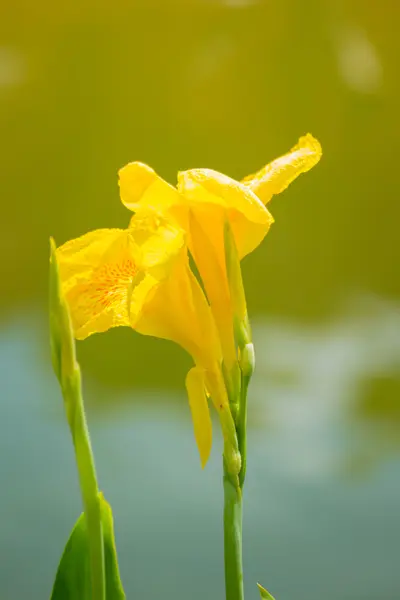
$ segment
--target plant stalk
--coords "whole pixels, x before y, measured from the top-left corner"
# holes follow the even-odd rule
[[[90,439],[84,408],[81,387],[80,370],[78,364],[75,371],[69,379],[67,385],[63,385],[66,409],[74,446],[80,486],[88,535],[92,595],[92,600],[105,600],[105,573],[104,550],[99,493],[93,454]]]
[[[224,465],[224,474],[223,478],[224,494],[224,548],[225,570],[225,578],[226,600],[243,600],[244,596],[243,583],[242,550],[242,494],[241,489],[235,486]]]
[[[247,394],[250,381],[250,376],[242,373],[241,378],[239,410],[238,418],[236,427],[237,433],[239,450],[241,457],[241,469],[239,475],[239,484],[242,491],[245,479],[247,463]]]
[[[236,422],[236,430],[241,461],[241,469],[239,473],[238,485],[228,472],[224,460],[224,473],[223,477],[224,493],[224,544],[226,600],[244,600],[242,553],[242,515],[243,487],[246,473],[247,453],[247,394],[250,376],[242,373],[241,378],[239,409]]]

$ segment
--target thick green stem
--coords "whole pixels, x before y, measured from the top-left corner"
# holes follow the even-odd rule
[[[241,373],[240,398],[238,404],[239,410],[236,420],[236,432],[241,463],[241,467],[238,479],[228,472],[226,462],[224,461],[224,539],[225,573],[226,600],[244,600],[242,553],[242,494],[246,471],[247,457],[247,393],[251,375]]]
[[[231,413],[234,420],[236,444],[240,460],[240,470],[234,474],[228,471],[228,461],[224,459],[224,533],[226,600],[243,600],[244,595],[243,586],[242,551],[242,495],[246,472],[247,458],[247,395],[250,379],[254,370],[255,359],[251,333],[251,329],[248,317],[239,256],[230,222],[226,220],[224,228],[225,259],[233,316],[233,326],[237,355],[237,365],[240,371],[240,386],[231,385],[231,377],[226,377]]]
[[[225,575],[226,600],[243,600],[244,596],[243,583],[242,550],[242,494],[241,489],[236,486],[226,469],[224,463],[224,475],[223,479],[224,489],[224,541]]]
[[[68,417],[73,440],[86,522],[88,536],[92,593],[92,600],[105,600],[105,574],[103,537],[99,493],[94,461],[86,419],[81,391],[80,372],[78,365],[70,381],[70,385],[65,386],[64,390]]]

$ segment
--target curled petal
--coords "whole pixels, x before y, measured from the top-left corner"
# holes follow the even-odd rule
[[[247,187],[225,175],[211,169],[194,169],[178,173],[178,188],[192,203],[211,204],[216,204],[228,210],[235,210],[246,215],[249,221],[264,223],[269,221],[268,212],[258,198]]]
[[[273,161],[256,173],[246,177],[242,182],[247,188],[255,193],[265,205],[271,200],[272,196],[285,190],[293,180],[303,173],[309,170],[319,162],[322,154],[321,144],[311,134],[307,134],[299,139],[298,143],[286,154]]]
[[[164,180],[149,166],[139,162],[131,162],[119,170],[119,179],[120,195],[122,203],[130,210],[134,212],[141,208],[149,208],[161,213],[173,206],[181,204],[184,200],[180,197],[176,189]]]
[[[178,178],[178,189],[187,199],[192,213],[203,222],[207,221],[207,230],[216,229],[213,223],[216,219],[215,214],[224,212],[231,225],[240,258],[251,252],[261,243],[273,221],[272,216],[259,199],[248,187],[222,174],[210,169],[194,169],[179,173]],[[221,245],[219,253],[223,256],[223,246]],[[221,229],[219,237],[223,236]]]

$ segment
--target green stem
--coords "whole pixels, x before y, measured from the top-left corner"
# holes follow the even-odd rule
[[[242,490],[235,485],[224,464],[224,474],[223,478],[224,490],[224,547],[226,600],[244,600],[243,579],[242,554]]]
[[[241,469],[239,475],[239,480],[240,488],[243,489],[245,479],[247,462],[247,394],[250,381],[250,376],[241,374],[241,378],[239,410],[237,425],[237,431],[239,451],[241,456]]]
[[[105,576],[104,551],[99,494],[94,460],[84,408],[81,387],[80,369],[78,365],[73,374],[63,387],[66,401],[67,415],[73,439],[77,466],[87,528],[89,548],[92,594],[92,600],[105,600]]]
[[[238,480],[230,475],[224,462],[224,540],[225,574],[226,600],[244,600],[242,554],[242,495],[246,472],[247,456],[247,393],[251,375],[241,373],[239,409],[236,421],[236,430],[239,451],[241,458],[241,467]]]

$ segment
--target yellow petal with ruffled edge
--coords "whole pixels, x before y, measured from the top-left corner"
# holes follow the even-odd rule
[[[297,178],[300,174],[308,171],[319,162],[322,154],[321,144],[311,134],[307,134],[299,139],[298,143],[286,154],[273,161],[254,174],[248,176],[241,181],[247,188],[255,193],[261,200],[265,204],[269,202],[274,194],[278,194],[285,190],[295,178]]]
[[[255,249],[262,241],[273,222],[273,218],[264,205],[271,199],[273,195],[282,192],[296,177],[312,168],[320,159],[322,152],[320,144],[311,134],[307,134],[293,147],[289,153],[273,161],[258,172],[245,178],[241,183],[210,169],[194,169],[183,172],[178,175],[178,190],[186,199],[195,215],[202,219],[203,225],[207,218],[211,229],[214,217],[212,210],[217,207],[223,208],[231,226],[240,259]],[[221,248],[218,253],[220,258],[224,255]],[[210,237],[215,240],[215,230]],[[218,239],[215,245],[220,245]]]
[[[194,366],[188,373],[186,379],[186,386],[193,423],[194,433],[200,456],[201,464],[204,469],[210,454],[212,443],[212,425],[210,415],[208,402],[206,394],[203,369]]]
[[[83,339],[94,333],[105,331],[112,327],[124,325],[129,325],[129,321],[126,307],[128,286],[137,272],[137,266],[134,259],[135,253],[131,236],[128,231],[120,230],[96,230],[69,242],[57,249],[57,255],[63,291],[70,310],[75,337],[79,339]]]
[[[207,367],[221,360],[221,349],[210,307],[198,282],[190,269],[183,232],[158,215],[151,212],[147,214],[143,212],[133,217],[128,230],[99,230],[89,233],[58,248],[57,254],[64,295],[69,305],[76,338],[83,339],[92,334],[120,325],[131,326],[141,333],[171,340],[179,344],[191,354],[197,364]]]
[[[132,309],[132,314],[137,316],[161,280],[167,277],[173,262],[180,251],[185,252],[184,237],[183,231],[170,225],[166,220],[152,213],[143,214],[131,220],[129,229],[125,230],[118,229],[93,231],[58,248],[57,254],[64,294],[69,305],[75,334],[78,339],[83,339],[94,333],[103,332],[112,327],[124,325],[130,326],[132,317],[128,311],[128,298]],[[136,284],[132,294],[132,283]]]
[[[222,174],[210,169],[195,169],[179,173],[178,178],[178,190],[186,199],[190,207],[191,211],[207,230],[212,230],[209,237],[213,242],[222,264],[224,260],[223,235],[223,224],[219,227],[217,239],[215,236],[216,230],[214,223],[217,219],[216,210],[218,214],[222,210],[226,218],[230,221],[239,255],[241,259],[256,248],[262,241],[269,229],[273,221],[273,217],[254,193],[244,185]]]
[[[84,278],[86,274],[91,272],[94,266],[98,266],[108,248],[113,247],[114,243],[124,235],[124,230],[120,229],[100,229],[88,233],[70,241],[57,248],[58,261],[61,261],[62,277],[64,290],[74,283],[74,277]]]
[[[309,170],[318,163],[322,154],[321,145],[310,133],[299,139],[298,143],[285,155],[273,161],[254,174],[248,176],[239,182],[210,169],[193,169],[179,173],[177,189],[169,184],[156,174],[154,170],[142,163],[136,162],[130,163],[119,171],[121,200],[130,210],[137,211],[144,207],[151,208],[158,212],[167,213],[177,221],[179,225],[190,233],[190,227],[187,219],[189,210],[204,223],[208,220],[208,227],[212,228],[214,217],[213,208],[222,208],[230,222],[240,259],[258,246],[268,231],[273,219],[265,206],[272,196],[281,192],[299,175]],[[217,248],[218,255],[222,257],[224,253]]]
[[[168,183],[163,179],[150,167],[144,163],[136,162],[131,162],[119,170],[119,179],[120,195],[122,203],[130,210],[134,212],[144,209],[151,209],[157,213],[161,213],[165,214],[166,212],[176,220],[183,229],[187,229],[185,220],[187,204],[185,198],[178,193],[177,189]]]

